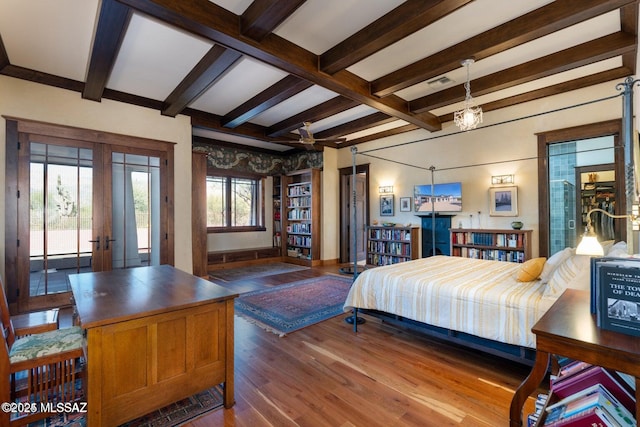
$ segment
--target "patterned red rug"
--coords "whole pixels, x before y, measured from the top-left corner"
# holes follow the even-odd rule
[[[281,336],[338,315],[343,314],[343,306],[353,279],[334,275],[325,275],[318,277],[294,282],[277,286],[273,288],[245,293],[235,300],[235,309],[237,314],[265,329],[273,332]]]

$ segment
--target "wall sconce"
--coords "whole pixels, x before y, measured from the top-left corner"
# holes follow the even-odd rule
[[[612,218],[625,218],[632,221],[635,229],[639,218],[636,209],[634,209],[634,213],[622,215],[615,215],[599,208],[595,208],[588,211],[587,216],[587,222],[586,231],[581,241],[576,249],[576,254],[580,255],[603,256],[604,254],[603,248],[598,241],[592,225],[591,214],[594,212],[600,212]]]
[[[514,182],[514,175],[512,174],[510,175],[503,175],[493,176],[491,177],[491,181],[492,185],[509,184],[513,184]]]
[[[393,186],[391,185],[389,186],[379,186],[379,193],[393,193]]]

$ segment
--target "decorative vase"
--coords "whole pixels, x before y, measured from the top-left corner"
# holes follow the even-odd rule
[[[520,221],[514,221],[511,223],[511,227],[516,230],[520,230],[523,226],[523,223]]]

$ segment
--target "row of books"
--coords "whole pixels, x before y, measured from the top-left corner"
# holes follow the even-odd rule
[[[482,246],[518,247],[524,247],[524,234],[520,233],[495,233],[473,232],[460,232],[452,231],[451,238],[453,244],[466,244]]]
[[[572,361],[560,368],[558,375],[551,378],[551,393],[557,401],[547,405],[544,411],[544,426],[560,427],[597,426],[619,427],[624,426],[636,426],[635,413],[635,379],[629,375],[580,361]]]
[[[370,252],[374,252],[397,255],[411,256],[411,245],[409,244],[398,242],[373,241],[369,241],[368,248]]]
[[[310,195],[311,193],[311,183],[297,183],[293,184],[289,184],[288,189],[288,196],[292,197],[297,196],[306,195]]]
[[[547,402],[549,395],[541,393],[536,396],[535,407],[534,412],[528,415],[527,420],[527,427],[535,427],[537,424],[541,415],[543,412]]]
[[[482,249],[462,247],[454,247],[453,246],[451,256],[457,256],[478,259],[493,260],[523,263],[525,255],[523,251],[516,251],[492,249]]]
[[[290,220],[304,220],[311,219],[311,213],[309,209],[307,208],[298,208],[291,210],[288,212],[287,219]]]
[[[396,264],[402,262],[407,261],[407,257],[397,256],[378,254],[367,254],[367,263],[371,265],[387,265]]]
[[[312,240],[311,237],[295,235],[290,235],[287,239],[287,244],[293,246],[310,248]]]
[[[388,228],[381,229],[379,228],[370,228],[369,231],[369,238],[371,239],[378,240],[382,239],[387,240],[391,240],[410,241],[411,237],[411,232],[408,230],[396,230]]]
[[[287,208],[305,207],[307,208],[311,206],[312,201],[310,196],[306,196],[302,197],[296,197],[290,198],[287,204]]]
[[[311,234],[312,226],[312,224],[308,223],[295,223],[287,225],[287,232],[289,233],[304,234]]]

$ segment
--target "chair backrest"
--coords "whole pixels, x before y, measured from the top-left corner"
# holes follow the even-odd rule
[[[10,349],[13,344],[15,340],[15,331],[12,323],[7,300],[5,292],[4,285],[0,277],[0,319],[2,326],[2,334],[8,348]]]
[[[5,295],[4,286],[0,278],[0,315],[2,334],[3,339],[0,343],[0,402],[10,402],[11,393],[10,378],[10,366],[9,351],[15,339],[15,334],[13,334],[13,329],[8,308],[8,303]],[[9,425],[10,414],[7,410],[0,413],[0,425]]]

